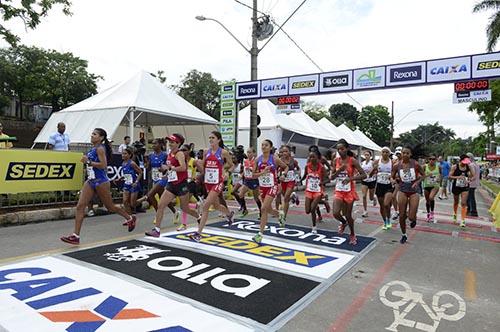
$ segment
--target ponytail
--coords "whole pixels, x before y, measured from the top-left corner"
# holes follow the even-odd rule
[[[112,152],[112,147],[107,137],[107,133],[104,129],[100,128],[95,128],[94,130],[99,133],[100,136],[104,138],[103,139],[101,143],[105,147],[106,157],[108,161],[111,160]]]

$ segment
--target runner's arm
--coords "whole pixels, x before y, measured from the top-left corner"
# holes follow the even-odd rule
[[[231,174],[236,166],[233,162],[232,159],[232,158],[227,150],[223,149],[222,152],[223,157],[225,160],[225,165],[227,165],[227,166],[226,170]]]
[[[142,178],[143,174],[143,172],[141,168],[133,161],[131,163],[132,168],[134,169],[137,174],[137,178],[134,184],[138,184]]]
[[[359,174],[357,176],[353,176],[351,180],[355,181],[358,180],[362,180],[367,178],[367,174],[366,173],[363,169],[359,163],[356,159],[353,159],[353,166],[357,169]]]
[[[106,169],[107,167],[107,160],[106,153],[104,147],[100,146],[99,146],[96,151],[100,162],[89,162],[88,165],[100,169]]]
[[[170,169],[177,172],[181,172],[186,171],[187,167],[185,160],[185,156],[184,152],[180,151],[178,151],[175,156],[179,163],[179,166],[175,167],[171,167]]]

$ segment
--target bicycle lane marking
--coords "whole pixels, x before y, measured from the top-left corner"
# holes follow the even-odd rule
[[[358,313],[367,301],[382,283],[386,275],[391,271],[394,266],[409,247],[408,245],[400,245],[385,263],[380,267],[372,278],[368,283],[357,295],[348,307],[336,319],[331,325],[329,329],[330,332],[334,331],[336,332],[345,331],[352,320]],[[417,233],[412,231],[409,235],[409,241],[411,242]]]

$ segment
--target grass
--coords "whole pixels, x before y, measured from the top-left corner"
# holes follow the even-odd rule
[[[500,185],[492,182],[490,181],[485,180],[481,180],[481,184],[486,187],[490,189],[496,196],[500,191]]]

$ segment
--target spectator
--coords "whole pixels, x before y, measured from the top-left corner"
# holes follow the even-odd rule
[[[469,186],[469,191],[467,203],[467,215],[477,217],[478,215],[475,197],[475,191],[480,185],[480,167],[475,161],[474,157],[472,153],[467,153],[467,155],[472,162],[468,166],[474,171],[474,176],[471,180]]]
[[[65,133],[66,126],[63,122],[59,122],[57,126],[57,132],[54,133],[50,135],[48,142],[48,148],[55,151],[69,151],[69,147],[70,141],[69,135]]]
[[[439,156],[438,159],[439,165],[441,169],[441,191],[439,195],[438,196],[439,199],[448,199],[447,191],[448,183],[448,179],[451,167],[450,163],[448,161],[444,160],[442,156]]]
[[[122,153],[126,148],[130,146],[131,140],[130,136],[125,136],[124,139],[124,143],[119,146],[118,151],[120,153]]]
[[[9,141],[3,142],[0,141],[0,149],[8,149],[13,147],[13,146],[12,142],[7,142]],[[5,139],[11,137],[3,132],[3,126],[0,122],[0,139]]]

